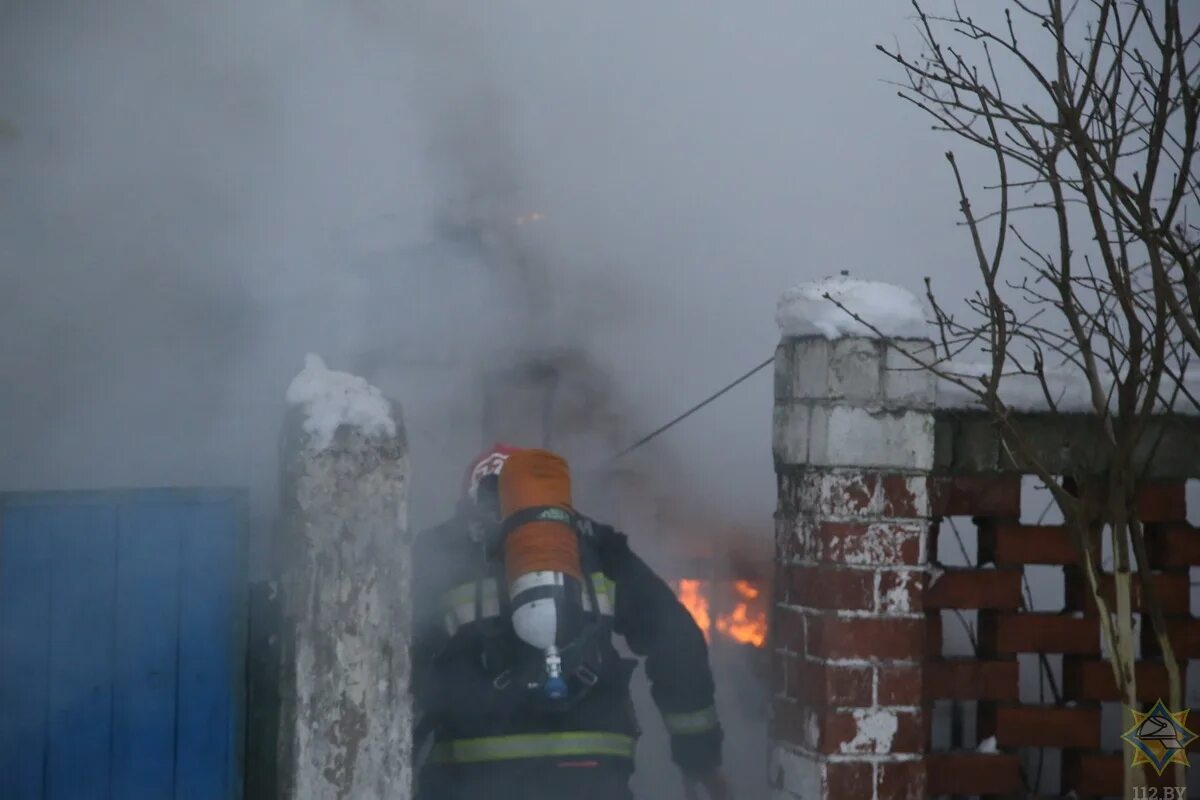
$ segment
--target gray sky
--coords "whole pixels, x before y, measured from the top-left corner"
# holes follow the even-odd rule
[[[611,376],[632,433],[651,429],[768,356],[777,340],[773,304],[785,287],[842,270],[920,290],[922,275],[933,273],[949,295],[962,294],[972,270],[940,137],[883,82],[898,75],[873,45],[912,35],[908,3],[606,3],[584,7],[526,0],[503,4],[221,1],[198,7],[120,0],[97,7],[55,2],[0,4],[0,115],[14,132],[0,140],[0,336],[0,486],[11,488],[210,483],[253,485],[269,502],[283,389],[310,349],[336,368],[361,370],[403,401],[414,439],[418,514],[427,521],[445,508],[447,487],[475,448],[474,375],[492,354],[535,344],[582,346]],[[773,503],[769,370],[661,439],[682,470],[674,478],[728,520],[769,531]],[[546,218],[518,227],[514,220],[534,210]]]

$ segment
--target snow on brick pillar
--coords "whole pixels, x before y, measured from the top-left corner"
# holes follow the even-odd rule
[[[927,482],[934,455],[934,380],[930,374],[916,370],[897,348],[921,346],[919,341],[888,342],[862,337],[791,336],[783,319],[784,338],[777,351],[773,442],[778,488],[776,559],[777,602],[773,612],[772,644],[774,655],[770,766],[773,797],[842,800],[925,797],[924,755],[928,739],[923,704],[922,663],[928,648],[941,649],[936,617],[927,622],[922,606],[929,525]]]
[[[361,378],[325,369],[319,358],[310,355],[307,366],[287,390],[293,407],[284,432],[283,518],[277,543],[282,566],[283,658],[278,759],[280,798],[407,800],[411,797],[411,723],[409,635],[410,541],[407,530],[408,453],[400,412]]]

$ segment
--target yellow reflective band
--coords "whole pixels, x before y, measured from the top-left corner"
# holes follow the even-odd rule
[[[633,758],[635,750],[635,738],[626,735],[601,732],[561,732],[544,734],[528,734],[455,740],[439,743],[431,750],[430,759],[432,763],[455,764],[480,763],[531,758],[598,756]]]
[[[474,604],[476,597],[476,590],[477,580],[457,586],[444,594],[443,599],[446,606],[451,609],[461,605]],[[485,605],[494,600],[498,597],[496,579],[488,578],[483,581],[482,592],[482,598]]]
[[[615,615],[616,601],[616,584],[602,572],[595,572],[591,577],[596,594],[600,613],[611,616]],[[584,610],[590,610],[590,600],[585,590],[584,597]]]
[[[713,705],[699,711],[683,713],[663,713],[663,720],[669,732],[673,735],[681,735],[702,733],[714,729],[718,726],[718,719],[716,710]]]

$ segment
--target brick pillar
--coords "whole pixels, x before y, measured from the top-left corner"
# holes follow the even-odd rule
[[[281,626],[280,715],[277,745],[279,798],[406,800],[411,797],[412,763],[410,676],[410,540],[407,530],[408,453],[398,408],[390,408],[390,429],[365,431],[350,418],[327,440],[312,433],[302,410],[290,413],[284,436],[283,512],[278,541],[281,564]]]
[[[777,349],[773,444],[778,483],[776,593],[771,644],[774,653],[772,721],[769,767],[774,798],[850,800],[924,797],[928,722],[923,709],[923,661],[928,648],[940,650],[939,618],[923,615],[930,510],[927,483],[934,456],[934,376],[916,369],[895,347],[873,339],[786,338]]]

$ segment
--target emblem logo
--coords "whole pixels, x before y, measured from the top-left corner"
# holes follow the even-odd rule
[[[1150,764],[1160,776],[1170,764],[1189,766],[1186,749],[1197,738],[1197,734],[1185,727],[1189,709],[1173,712],[1159,699],[1151,709],[1145,713],[1130,709],[1134,721],[1132,726],[1122,735],[1122,739],[1130,745],[1134,751],[1132,765]]]

